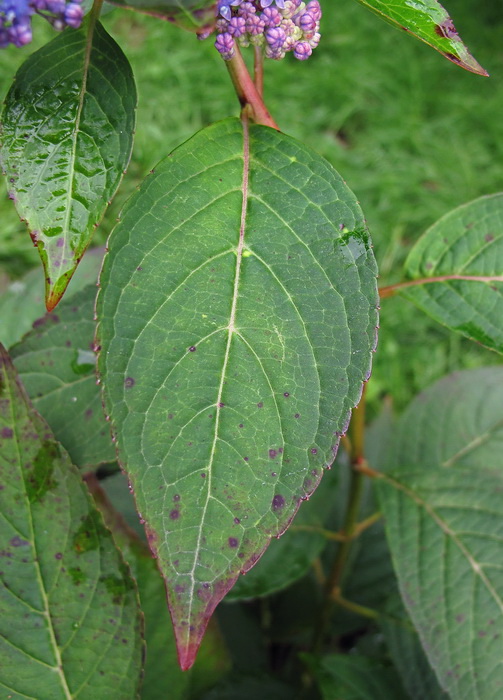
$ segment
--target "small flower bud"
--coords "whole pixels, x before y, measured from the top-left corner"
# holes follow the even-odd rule
[[[280,49],[282,48],[286,38],[285,32],[279,27],[274,27],[272,28],[268,28],[265,32],[265,38],[268,45],[273,49]]]
[[[260,16],[264,23],[265,27],[275,27],[280,25],[283,19],[281,14],[276,8],[270,7],[266,7]]]
[[[228,33],[232,35],[232,36],[236,38],[241,36],[245,33],[246,27],[246,20],[242,17],[236,16],[232,17],[228,24]]]
[[[308,42],[304,41],[301,41],[296,44],[293,52],[295,57],[299,60],[306,60],[311,56],[312,52],[312,48]]]
[[[218,34],[215,41],[215,46],[219,52],[225,60],[230,60],[233,56],[235,52],[235,47],[234,40],[230,33]]]

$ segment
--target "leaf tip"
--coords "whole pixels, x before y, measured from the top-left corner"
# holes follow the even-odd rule
[[[46,310],[51,313],[61,300],[66,290],[75,270],[75,268],[54,279],[48,275],[46,270],[45,299]]]
[[[236,582],[238,575],[211,583],[204,583],[193,590],[189,583],[192,592],[187,596],[186,585],[180,584],[173,585],[168,584],[168,603],[173,623],[179,665],[182,671],[187,671],[193,666],[200,646],[211,618],[216,607]]]

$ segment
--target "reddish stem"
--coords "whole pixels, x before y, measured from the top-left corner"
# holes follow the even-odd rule
[[[266,125],[279,131],[279,127],[269,113],[251,77],[238,47],[236,45],[234,57],[225,62],[242,108],[242,112],[247,112],[250,117],[255,123]]]
[[[380,288],[379,291],[380,298],[385,298],[393,296],[401,289],[409,287],[422,285],[426,284],[443,282],[452,280],[469,281],[475,281],[487,283],[498,281],[503,282],[503,276],[448,275],[425,278],[395,284]]]
[[[264,72],[263,69],[263,50],[261,46],[254,46],[254,83],[257,91],[262,99],[263,93]]]

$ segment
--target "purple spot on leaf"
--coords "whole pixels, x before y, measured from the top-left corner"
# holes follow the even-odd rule
[[[196,350],[196,346],[190,346],[189,348],[189,352],[195,352]]]
[[[55,554],[55,558],[58,560],[62,559],[63,556],[61,552],[59,552]]]
[[[4,438],[12,438],[13,436],[13,431],[11,428],[5,427],[4,427],[1,432],[1,437]]]
[[[313,454],[317,454],[317,448],[311,448],[311,453]]]
[[[135,385],[135,381],[134,378],[130,377],[127,377],[124,382],[124,384],[126,388],[130,388],[134,386]]]
[[[14,547],[26,546],[30,543],[17,535],[10,540],[10,544]]]
[[[237,538],[231,537],[228,540],[229,547],[233,548],[237,548],[239,543]]]
[[[257,407],[260,408],[264,407],[263,406],[263,402],[259,402],[258,404],[257,402]]]
[[[269,449],[269,456],[272,460],[273,459],[277,456],[278,452],[277,451],[273,449]]]
[[[239,524],[241,522],[239,518],[235,517],[234,519],[234,523],[237,524]]]
[[[174,520],[178,519],[180,515],[179,510],[175,509],[171,511],[169,516],[170,518],[170,519]]]
[[[285,506],[285,500],[283,496],[279,494],[277,494],[273,497],[272,504],[272,510],[277,511],[281,509]]]
[[[176,502],[180,501],[180,496],[179,494],[175,494],[173,497],[173,501]]]
[[[294,418],[298,419],[300,416],[299,412],[298,414],[297,412],[294,416]]]

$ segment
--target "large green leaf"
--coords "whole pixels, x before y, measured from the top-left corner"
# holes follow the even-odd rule
[[[104,264],[98,301],[100,360],[106,406],[116,434],[120,458],[128,474],[162,571],[165,577],[182,667],[191,665],[210,614],[241,573],[254,565],[272,538],[285,530],[301,502],[315,489],[325,467],[332,462],[340,434],[345,431],[352,407],[358,402],[363,382],[369,375],[377,323],[376,268],[363,216],[353,194],[327,162],[302,144],[264,126],[247,126],[232,118],[200,132],[159,165],[130,201],[112,237]]]
[[[48,700],[91,699],[110,697],[127,700],[135,697],[139,682],[142,650],[139,610],[135,585],[99,514],[94,508],[77,471],[51,433],[47,425],[32,408],[6,353],[0,345],[0,563],[2,582],[0,589],[0,686],[2,697]]]
[[[422,284],[405,285],[400,289],[401,293],[442,324],[503,354],[503,194],[499,194],[483,197],[458,208],[444,216],[428,230],[413,248],[406,262],[405,268],[408,275],[415,280],[425,280]]]
[[[31,329],[33,322],[45,315],[44,292],[44,278],[43,271],[37,267],[29,272],[20,279],[12,282],[7,289],[0,297],[0,341],[7,349],[21,339],[24,334]],[[66,299],[88,284],[96,284],[104,252],[104,248],[94,248],[89,250],[79,265],[67,288]]]
[[[503,687],[503,579],[501,564],[503,536],[503,472],[501,459],[503,435],[503,368],[492,368],[459,374],[444,380],[416,399],[398,429],[400,465],[377,483],[382,510],[386,515],[386,531],[402,597],[440,684],[455,699],[500,698]],[[436,423],[435,429],[425,435],[424,430]],[[411,431],[412,415],[418,416]],[[421,441],[415,436],[421,432],[424,436]]]
[[[61,297],[127,167],[131,153],[135,115],[136,91],[130,65],[118,45],[94,19],[93,13],[80,30],[67,30],[29,57],[19,70],[7,96],[2,117],[2,144],[0,159],[9,181],[9,189],[19,214],[27,223],[33,242],[38,248],[44,267],[46,279],[46,306],[51,311]]]
[[[63,301],[57,312],[48,313],[35,322],[33,330],[25,336],[21,342],[12,347],[10,353],[17,370],[35,407],[50,425],[56,437],[69,453],[73,463],[80,468],[91,468],[103,463],[114,462],[116,455],[109,428],[103,411],[99,389],[96,383],[94,341],[95,324],[93,319],[96,293],[96,285],[90,285]]]
[[[167,20],[190,31],[206,34],[215,24],[215,8],[216,0],[108,0],[111,4],[140,12]]]
[[[302,656],[311,669],[320,687],[322,698],[326,700],[406,700],[407,696],[394,669],[375,660],[357,655],[341,655],[335,654],[324,657],[315,657],[306,654]]]
[[[449,15],[440,3],[436,0],[357,0],[361,3],[391,23],[411,34],[433,47],[451,61],[467,70],[485,76],[489,75],[471,55],[462,41]]]

